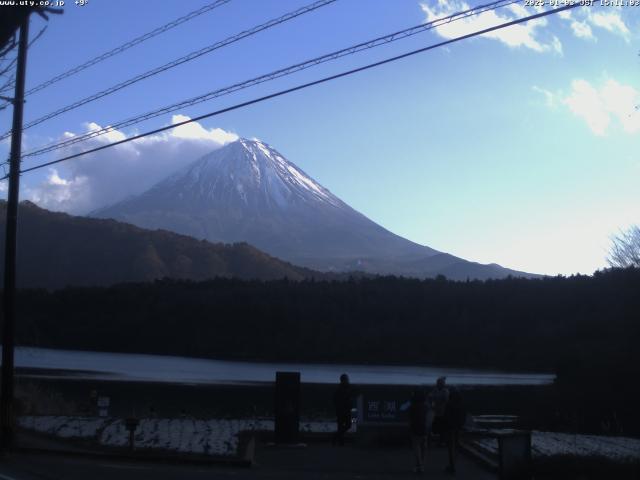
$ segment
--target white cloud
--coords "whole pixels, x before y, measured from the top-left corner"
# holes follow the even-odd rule
[[[557,15],[562,19],[566,20],[570,20],[572,17],[572,12],[569,10],[565,10],[558,12],[558,14]]]
[[[219,128],[208,130],[199,123],[197,122],[193,122],[175,128],[170,131],[170,135],[176,138],[185,139],[212,141],[221,145],[232,142],[238,139],[238,136],[232,133],[227,132]],[[190,117],[178,114],[172,117],[172,124],[179,123],[190,120]]]
[[[605,13],[601,12],[593,13],[590,10],[588,17],[591,24],[604,29],[610,32],[619,34],[626,38],[627,38],[630,33],[628,28],[622,19],[619,12],[613,11],[609,11]]]
[[[52,169],[50,173],[48,181],[52,185],[67,186],[71,183],[69,181],[61,178],[58,174],[57,170],[53,169]]]
[[[550,37],[545,40],[541,39],[538,30],[547,25],[547,20],[542,18],[496,30],[485,34],[482,37],[498,40],[512,48],[524,47],[539,52],[553,51],[562,54],[562,45],[558,37]],[[517,4],[513,4],[506,8],[511,14],[503,12],[498,14],[496,10],[491,10],[438,26],[434,29],[440,36],[450,39],[476,31],[485,29],[535,13]],[[426,21],[431,22],[441,18],[470,8],[468,4],[463,1],[455,0],[438,0],[434,6],[422,2],[421,7],[426,16]]]
[[[612,78],[608,78],[598,87],[583,79],[576,79],[571,84],[571,89],[568,94],[561,91],[553,92],[544,88],[534,85],[532,90],[544,96],[544,102],[547,107],[555,109],[565,105],[574,115],[585,121],[593,133],[599,136],[604,136],[608,134],[613,126],[628,134],[635,134],[640,132],[640,111],[635,107],[640,104],[640,91],[629,85],[622,84]]]
[[[100,138],[101,143],[112,143],[116,142],[121,141],[127,138],[125,134],[117,130],[112,130],[96,138]],[[103,127],[94,122],[89,122],[85,124],[85,126],[88,132],[97,131],[101,130]]]
[[[583,7],[573,11],[573,14],[568,11],[559,12],[558,17],[570,23],[571,30],[576,37],[587,40],[598,40],[592,31],[595,27],[621,36],[628,42],[631,33],[624,20],[620,12],[615,10],[597,11],[594,13],[592,8],[588,7]]]
[[[559,37],[553,36],[551,43],[551,45],[553,49],[557,54],[561,56],[563,55],[563,51],[562,44],[558,38]]]
[[[237,139],[237,135],[218,128],[207,129],[196,121],[158,134],[142,138],[98,152],[77,158],[50,170],[46,179],[35,186],[25,186],[24,197],[48,209],[81,214],[143,192],[162,179],[205,154]],[[60,155],[64,156],[127,138],[126,134],[116,129],[107,134],[76,145],[71,146]],[[102,128],[98,124],[91,122],[84,125],[87,132]],[[173,115],[172,124],[190,119],[183,115]],[[63,138],[70,138],[76,135],[66,131]]]
[[[563,101],[575,115],[583,118],[594,133],[601,136],[605,135],[610,123],[610,116],[597,90],[586,81],[581,79],[572,81],[572,91],[570,95],[563,100]]]
[[[515,3],[508,6],[508,7],[516,16],[520,17],[524,17],[529,15],[529,13],[525,7],[519,4]]]
[[[546,106],[551,108],[555,108],[557,104],[556,100],[556,96],[550,91],[543,88],[537,86],[533,86],[532,89],[537,92],[541,94],[545,97],[545,104]]]
[[[82,175],[76,175],[69,180],[61,178],[58,171],[53,167],[49,172],[47,179],[34,189],[29,188],[25,188],[26,197],[35,203],[45,208],[53,210],[65,210],[74,213],[80,213],[74,211],[73,205],[85,205],[89,203],[91,195],[89,177]]]
[[[582,118],[596,135],[603,136],[609,132],[609,128],[615,119],[623,131],[629,134],[634,134],[640,132],[640,115],[635,108],[640,99],[640,93],[630,85],[623,85],[612,79],[608,79],[600,88],[596,88],[584,79],[573,80],[571,87],[571,93],[561,100],[575,115]]]
[[[625,132],[632,134],[640,132],[640,115],[635,108],[640,99],[640,93],[630,85],[622,85],[615,81],[610,79],[605,83],[604,87],[600,90],[600,94],[607,109],[618,121],[623,128]]]
[[[593,34],[592,30],[589,24],[585,22],[576,21],[572,21],[570,25],[573,32],[576,37],[585,39],[596,40],[596,38]]]

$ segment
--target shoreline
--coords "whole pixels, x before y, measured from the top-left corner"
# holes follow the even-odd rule
[[[369,368],[407,368],[430,369],[443,369],[449,371],[469,371],[510,375],[556,376],[556,372],[552,370],[519,368],[512,370],[504,366],[493,366],[489,365],[473,366],[462,364],[457,365],[450,362],[440,364],[436,363],[425,364],[387,361],[383,362],[327,361],[309,361],[290,359],[269,359],[258,357],[214,356],[192,356],[169,354],[157,352],[124,351],[110,350],[93,350],[30,345],[17,345],[16,352],[20,350],[25,351],[29,350],[59,352],[66,352],[74,354],[135,356],[140,357],[155,357],[163,359],[189,360],[196,361],[254,365],[302,365],[324,367]],[[0,341],[0,353],[2,350],[2,345]]]
[[[197,380],[155,379],[132,376],[128,377],[118,373],[93,370],[67,369],[39,367],[16,367],[15,374],[16,379],[33,380],[100,382],[116,382],[167,385],[203,386],[227,386],[250,387],[273,386],[275,382],[275,375],[273,380],[231,380],[213,379],[209,380],[203,379]],[[495,383],[480,382],[476,383],[454,383],[459,389],[473,389],[491,387],[525,387],[550,386],[553,382],[543,383]],[[416,384],[412,383],[384,383],[380,382],[370,383],[358,382],[358,385],[370,387],[381,386],[379,387],[392,386],[400,388],[408,387],[415,388]],[[332,386],[336,383],[304,381],[304,385],[327,386]],[[417,386],[428,387],[432,384],[422,383]],[[475,375],[468,375],[472,378]]]
[[[19,374],[32,377],[39,376],[53,377],[60,376],[83,378],[88,381],[107,379],[114,380],[146,382],[187,383],[206,385],[231,383],[251,384],[272,382],[277,371],[299,371],[304,383],[334,384],[341,373],[348,372],[354,383],[372,385],[430,385],[441,375],[450,378],[452,383],[459,385],[550,385],[558,378],[553,374],[497,371],[489,369],[406,365],[377,365],[257,362],[219,360],[157,355],[46,349],[31,347],[17,347],[15,364]]]

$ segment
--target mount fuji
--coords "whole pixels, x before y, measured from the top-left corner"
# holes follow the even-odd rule
[[[94,217],[115,219],[150,229],[164,229],[214,242],[247,242],[272,255],[296,264],[323,271],[359,271],[420,277],[430,277],[441,274],[453,279],[477,278],[482,279],[532,275],[507,269],[495,264],[485,265],[467,261],[410,241],[385,229],[349,206],[270,146],[258,140],[240,139],[208,154],[157,184],[144,193],[90,213]]]

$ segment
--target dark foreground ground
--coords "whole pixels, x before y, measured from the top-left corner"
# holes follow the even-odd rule
[[[0,459],[0,480],[51,480],[66,479],[70,480],[137,479],[156,479],[160,480],[230,478],[241,480],[257,478],[272,479],[389,479],[417,478],[444,479],[452,477],[444,472],[448,457],[444,449],[433,449],[428,457],[424,475],[412,473],[413,462],[411,450],[399,448],[365,448],[348,445],[344,447],[332,447],[326,443],[318,444],[314,443],[304,447],[272,447],[260,442],[256,447],[255,464],[250,467],[154,463],[138,461],[117,461],[106,459],[62,455],[17,453]],[[466,457],[460,456],[455,479],[494,480],[496,476]]]

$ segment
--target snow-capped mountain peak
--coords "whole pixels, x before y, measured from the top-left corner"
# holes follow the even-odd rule
[[[245,204],[268,203],[284,209],[302,203],[323,203],[338,208],[344,205],[339,199],[269,145],[257,139],[249,140],[241,137],[239,140],[209,154],[175,174],[168,180],[157,185],[149,193],[170,188],[179,188],[203,199],[216,200],[227,202],[241,201]]]
[[[499,267],[474,264],[415,243],[392,233],[369,219],[346,204],[270,145],[262,140],[241,138],[206,155],[140,195],[95,212],[94,216],[112,218],[147,228],[160,228],[216,242],[247,242],[270,254],[297,264],[321,270],[357,270],[418,276],[433,276],[440,273],[456,278],[481,278],[505,276],[514,272]]]

